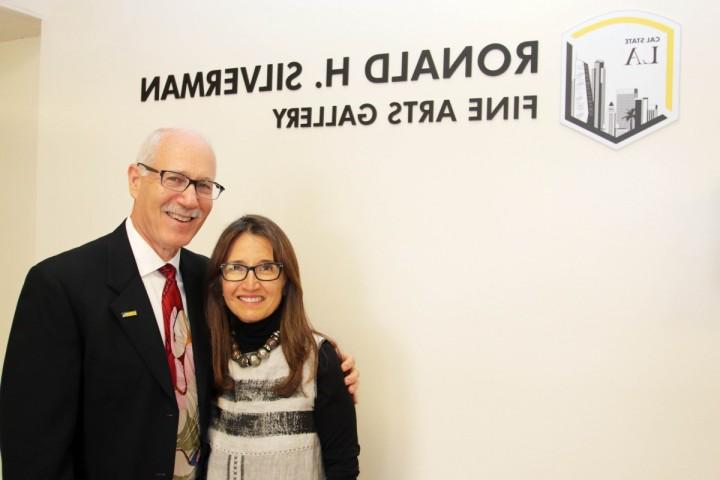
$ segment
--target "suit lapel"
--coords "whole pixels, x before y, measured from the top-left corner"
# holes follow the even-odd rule
[[[108,276],[107,283],[118,295],[110,306],[115,318],[134,346],[140,356],[166,393],[174,399],[174,394],[162,340],[153,311],[131,250],[124,223],[109,236],[108,253]]]

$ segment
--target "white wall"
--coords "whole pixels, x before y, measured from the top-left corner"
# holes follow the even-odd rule
[[[283,225],[299,251],[310,312],[318,328],[336,337],[344,348],[357,356],[363,377],[359,414],[363,479],[487,478],[495,480],[716,479],[720,473],[720,348],[720,187],[714,140],[717,121],[712,81],[720,72],[715,53],[717,5],[701,0],[678,2],[641,0],[632,6],[670,17],[683,26],[680,121],[620,151],[613,151],[559,125],[560,33],[587,18],[627,6],[624,2],[556,2],[552,7],[536,2],[366,2],[355,4],[321,1],[302,7],[289,2],[95,2],[69,0],[48,5],[42,39],[36,257],[41,258],[106,233],[130,211],[124,173],[143,137],[156,126],[177,125],[200,129],[213,141],[220,160],[218,180],[229,187],[192,247],[207,254],[225,224],[245,212],[265,213]],[[316,90],[311,83],[322,76],[325,57],[350,56],[356,63],[373,54],[498,43],[510,44],[537,39],[542,47],[538,74],[380,85],[363,82],[358,64],[348,87]],[[381,107],[394,100],[484,97],[528,93],[540,95],[537,120],[393,126],[381,121],[370,127],[276,130],[271,110],[277,107],[373,103]],[[303,90],[144,103],[138,101],[142,76],[291,61],[303,63]]]
[[[35,261],[36,182],[38,75],[40,41],[37,37],[0,43],[0,118],[0,162],[4,177],[3,186],[0,190],[0,218],[3,225],[3,247],[0,251],[0,263],[6,273],[0,279],[0,338],[7,338],[18,295],[26,272]],[[0,358],[4,358],[6,340],[0,343]]]

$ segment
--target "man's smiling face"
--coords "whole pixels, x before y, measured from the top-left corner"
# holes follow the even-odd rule
[[[213,200],[197,196],[194,184],[190,186],[183,192],[172,191],[162,186],[160,175],[146,170],[141,166],[132,164],[128,170],[129,190],[135,200],[131,216],[133,224],[140,234],[162,259],[168,260],[174,256],[180,248],[188,244],[203,224],[213,205]],[[198,135],[188,132],[179,131],[169,133],[163,136],[156,148],[150,166],[158,170],[168,170],[182,174],[194,180],[214,180],[216,172],[215,156],[209,145]]]

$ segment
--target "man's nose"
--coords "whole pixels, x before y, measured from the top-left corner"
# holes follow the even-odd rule
[[[199,204],[199,198],[196,189],[195,184],[191,184],[181,193],[180,197],[182,200],[182,205],[187,208],[196,208]]]

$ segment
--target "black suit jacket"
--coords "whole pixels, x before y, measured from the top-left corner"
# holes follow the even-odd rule
[[[145,289],[136,265],[123,224],[110,234],[77,248],[48,259],[33,267],[28,274],[19,299],[8,343],[0,389],[0,446],[4,480],[63,479],[172,479],[177,429],[178,411],[160,333]],[[203,446],[209,420],[211,377],[209,337],[202,310],[202,281],[207,262],[207,258],[182,249],[180,267],[186,293],[188,314],[192,333]]]

